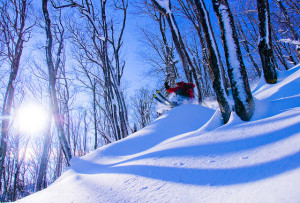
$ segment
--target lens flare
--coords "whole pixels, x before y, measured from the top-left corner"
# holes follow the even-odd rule
[[[17,115],[16,119],[17,125],[21,133],[22,132],[28,134],[37,134],[41,132],[45,129],[47,125],[48,119],[47,111],[41,106],[40,105],[31,103],[32,104],[26,104],[20,107],[17,113]]]

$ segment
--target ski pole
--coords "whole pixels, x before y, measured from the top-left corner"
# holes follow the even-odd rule
[[[202,99],[202,102],[205,106],[209,108],[205,103]]]

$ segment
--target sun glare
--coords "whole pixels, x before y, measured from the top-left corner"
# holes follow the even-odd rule
[[[17,119],[16,117],[18,127],[20,131],[21,132],[29,134],[37,134],[43,131],[46,127],[48,119],[47,118],[47,113],[45,109],[41,106],[37,104],[28,104],[21,106],[17,113]]]

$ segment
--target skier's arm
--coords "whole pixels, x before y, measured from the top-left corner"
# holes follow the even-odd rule
[[[188,88],[194,88],[196,86],[192,83],[188,83],[186,84]]]
[[[169,82],[165,82],[164,85],[166,90],[170,88],[169,84],[167,83]]]
[[[172,93],[176,92],[178,89],[178,87],[173,87],[175,88],[171,88],[165,89],[168,91],[166,92]]]
[[[177,87],[173,88],[170,88],[169,84],[167,83],[169,82],[165,82],[164,85],[167,92],[172,93],[176,91],[177,91],[178,88]]]

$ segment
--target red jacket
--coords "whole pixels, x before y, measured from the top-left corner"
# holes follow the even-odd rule
[[[191,98],[191,99],[194,98],[194,93],[193,88],[196,86],[192,83],[179,82],[176,87],[172,88],[165,89],[170,93],[174,93],[174,91],[176,95],[178,95]]]

